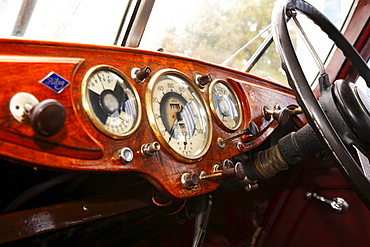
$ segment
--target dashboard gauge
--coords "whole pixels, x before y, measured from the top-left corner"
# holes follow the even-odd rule
[[[176,159],[187,162],[195,162],[201,159],[208,149],[210,145],[212,134],[211,120],[208,108],[198,89],[186,75],[174,70],[161,70],[149,81],[146,102],[149,121],[153,130],[159,141]]]
[[[136,130],[139,125],[141,116],[140,100],[136,90],[126,77],[118,70],[110,66],[104,65],[100,65],[89,70],[84,77],[82,85],[82,100],[85,111],[96,128],[104,134],[112,138],[119,139],[130,135]]]
[[[240,127],[242,120],[242,111],[240,102],[238,97],[236,93],[232,87],[223,80],[215,80],[210,86],[210,93],[209,93],[211,109],[217,120],[221,125],[228,130],[234,131]]]

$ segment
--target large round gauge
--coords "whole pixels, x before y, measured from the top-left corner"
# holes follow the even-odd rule
[[[241,105],[239,99],[237,95],[231,86],[222,80],[215,80],[210,86],[210,92],[209,94],[210,98],[210,102],[211,108],[218,122],[225,128],[232,131],[237,129],[240,127],[242,120],[242,112]]]
[[[105,65],[102,65],[91,68],[86,74],[83,80],[82,87],[82,98],[83,106],[90,119],[97,129],[107,136],[118,139],[131,135],[137,128],[140,122],[141,114],[140,101],[136,90],[126,77],[118,70],[110,66]]]
[[[211,122],[209,111],[198,89],[186,75],[174,70],[161,70],[149,81],[146,102],[148,115],[151,126],[159,141],[176,159],[187,162],[194,162],[200,160],[207,151],[210,145],[212,133]]]

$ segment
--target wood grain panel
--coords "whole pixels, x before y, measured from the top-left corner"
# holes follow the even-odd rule
[[[118,172],[135,172],[145,177],[160,189],[176,197],[185,198],[213,191],[219,186],[220,180],[209,181],[189,190],[184,188],[180,181],[183,173],[199,174],[203,171],[210,174],[214,166],[229,158],[240,153],[236,144],[242,140],[246,151],[256,147],[264,141],[278,125],[274,120],[267,121],[263,118],[261,109],[265,105],[271,108],[277,103],[283,107],[296,104],[293,93],[288,88],[252,75],[206,62],[169,54],[128,48],[36,41],[12,40],[2,39],[0,43],[0,84],[4,89],[1,94],[0,122],[0,154],[35,166],[74,171],[97,172],[113,171]],[[243,123],[237,131],[226,131],[214,120],[212,124],[213,132],[211,145],[208,151],[200,161],[192,164],[180,162],[172,157],[168,151],[163,148],[151,157],[146,157],[141,154],[141,145],[158,141],[149,125],[146,109],[145,95],[149,93],[147,83],[154,74],[163,69],[175,69],[193,79],[196,73],[204,74],[209,73],[214,80],[218,79],[227,80],[235,89],[240,98],[244,112]],[[131,80],[141,99],[142,121],[136,132],[131,136],[124,139],[114,140],[101,133],[92,125],[84,111],[81,96],[81,83],[87,71],[93,67],[102,64],[113,66],[130,78],[132,68],[148,66],[152,69],[152,74],[142,83]],[[50,98],[58,100],[67,108],[67,120],[61,132],[51,138],[44,138],[35,134],[31,127],[17,122],[11,115],[8,108],[10,98],[18,92],[29,92],[41,101]],[[56,72],[71,82],[70,86],[59,95],[37,82],[52,71]],[[256,138],[242,137],[226,143],[225,148],[220,148],[216,142],[219,137],[225,139],[243,130],[250,121],[254,121],[259,128],[261,134]],[[124,147],[129,147],[133,152],[134,160],[126,165],[118,162],[116,152]],[[208,84],[201,94],[209,106]]]

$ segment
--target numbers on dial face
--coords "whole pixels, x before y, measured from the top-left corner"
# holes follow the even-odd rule
[[[157,128],[161,136],[162,141],[166,143],[171,149],[181,156],[187,158],[191,159],[199,157],[206,151],[210,136],[210,125],[208,115],[205,106],[198,93],[189,82],[178,75],[166,74],[158,78],[153,86],[152,95],[152,108]]]
[[[214,113],[220,122],[227,128],[231,130],[235,130],[240,126],[241,122],[241,109],[236,96],[235,92],[221,81],[216,81],[211,88],[211,102]]]
[[[85,108],[96,127],[105,134],[111,137],[117,138],[126,136],[134,131],[137,125],[139,117],[139,105],[138,98],[132,86],[116,71],[111,68],[100,68],[102,69],[97,69],[90,74],[86,82],[86,96],[88,104]]]

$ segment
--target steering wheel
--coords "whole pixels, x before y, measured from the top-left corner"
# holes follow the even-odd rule
[[[308,83],[293,47],[286,23],[288,19],[294,18],[298,11],[304,14],[324,31],[343,52],[370,88],[370,72],[366,63],[356,50],[327,18],[310,4],[302,0],[285,0],[277,3],[274,8],[272,22],[274,30],[274,40],[290,85],[294,92],[297,100],[305,114],[308,122],[315,132],[322,144],[326,146],[335,164],[366,206],[370,209],[370,172],[369,161],[365,154],[370,150],[370,101],[367,95],[358,90],[356,84],[343,80],[338,80],[332,86],[326,73],[322,73],[319,80],[320,84],[320,99],[317,100]],[[357,152],[361,161],[362,169],[357,163],[351,154]]]

